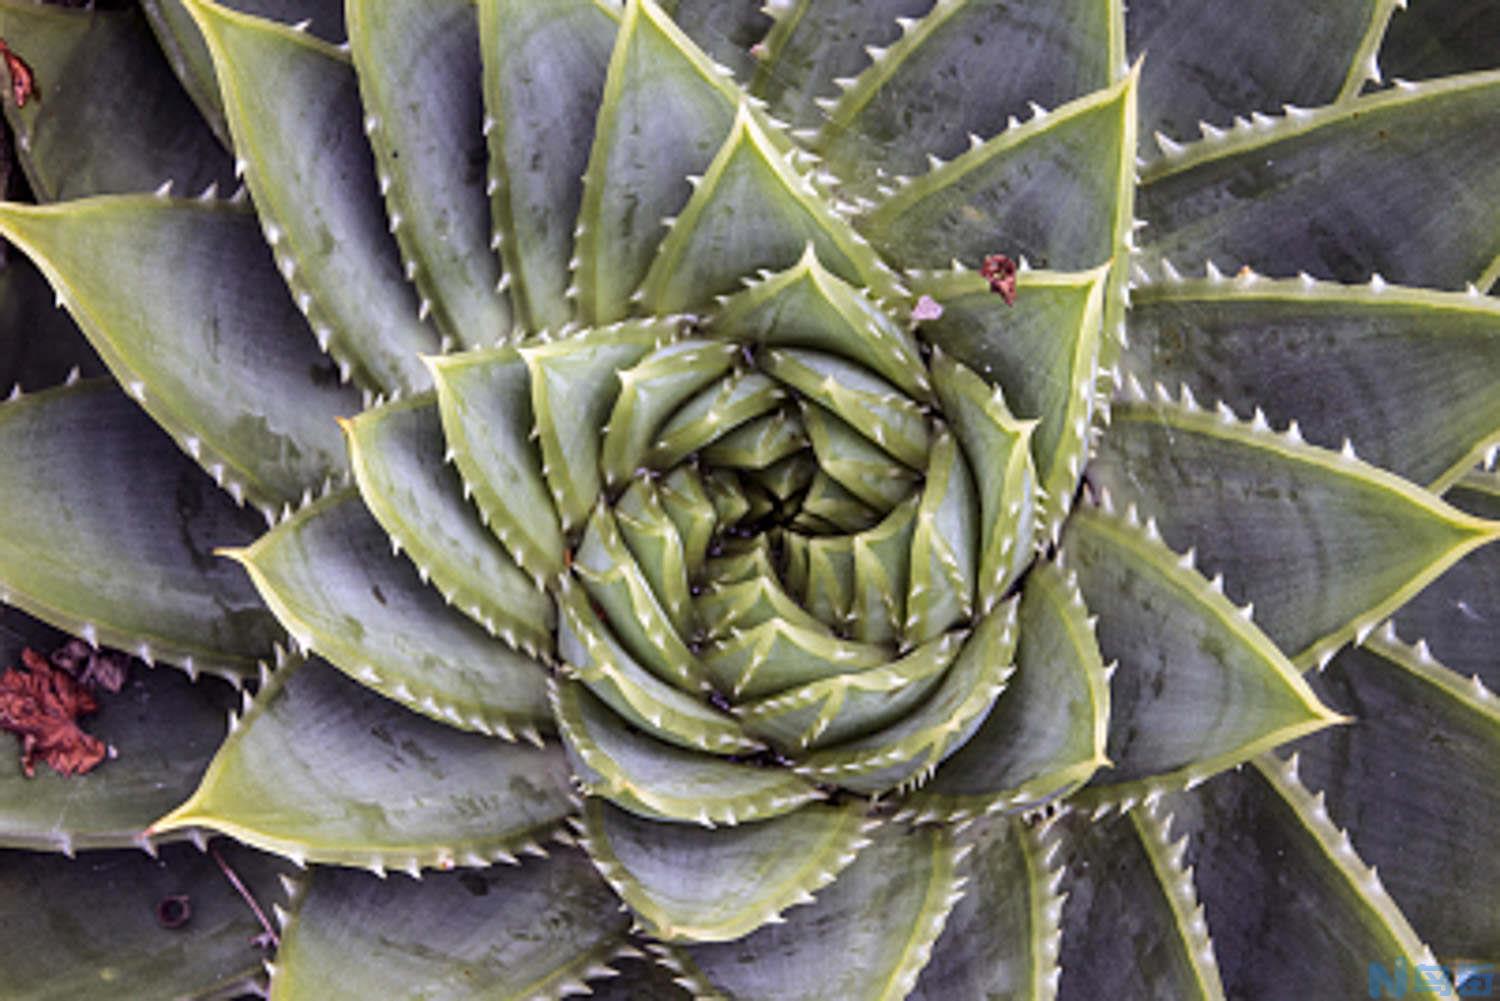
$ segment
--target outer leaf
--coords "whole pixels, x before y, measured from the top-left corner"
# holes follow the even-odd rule
[[[557,328],[573,317],[566,295],[573,244],[572,221],[577,218],[605,73],[617,30],[618,11],[600,0],[480,0],[479,9],[484,68],[484,98],[493,181],[492,218],[508,270],[510,293],[519,324],[529,330]]]
[[[1177,817],[1176,830],[1190,834],[1186,861],[1194,868],[1226,993],[1229,997],[1338,996],[1367,988],[1372,963],[1388,969],[1399,960],[1410,968],[1434,961],[1381,885],[1378,876],[1364,865],[1315,799],[1296,781],[1295,770],[1268,756],[1256,760],[1253,768],[1222,775],[1196,793],[1169,797],[1164,805]]]
[[[510,645],[532,644],[542,651],[550,647],[555,615],[550,600],[515,563],[498,540],[485,527],[478,512],[464,500],[460,476],[444,462],[444,440],[437,406],[429,395],[366,411],[345,426],[352,464],[364,503],[392,540],[392,547],[403,547],[420,571],[428,574],[449,603]]]
[[[284,26],[231,11],[207,0],[183,0],[209,42],[240,164],[278,264],[320,340],[345,366],[358,366],[364,383],[387,391],[421,389],[430,381],[417,356],[437,345],[435,336],[417,319],[418,299],[404,280],[399,256],[380,212],[377,181],[361,126],[363,117],[353,70],[340,50]]]
[[[268,653],[281,633],[241,573],[209,553],[214,546],[247,542],[257,534],[260,519],[238,509],[122,394],[103,382],[88,382],[11,401],[0,408],[0,526],[0,598],[66,631],[133,652],[236,678],[254,671],[257,658]]]
[[[611,59],[584,182],[577,243],[578,310],[586,323],[607,323],[626,315],[628,298],[644,277],[661,234],[660,221],[682,209],[691,191],[687,176],[704,172],[731,127],[738,90],[651,0],[627,0]]]
[[[47,201],[107,193],[153,190],[167,180],[194,194],[213,184],[233,187],[232,163],[199,116],[162,58],[146,23],[136,11],[76,11],[18,0],[0,2],[0,33],[33,70],[36,83],[36,96],[20,109],[11,99],[5,102],[5,115],[16,137],[21,163],[37,199]]]
[[[513,860],[513,852],[533,845],[574,808],[561,749],[503,742],[433,723],[348,680],[319,661],[295,662],[276,670],[216,756],[197,791],[184,804],[154,824],[153,832],[203,825],[296,860],[387,868],[482,866],[493,860]]]
[[[211,857],[185,845],[164,847],[159,861],[136,851],[93,852],[78,861],[19,852],[0,852],[0,881],[8,890],[0,899],[0,917],[8,931],[0,949],[6,994],[31,1001],[111,1001],[123,997],[169,997],[197,1001],[257,991],[265,953],[254,942],[261,929],[254,916]],[[215,846],[249,890],[266,908],[282,895],[276,881],[290,869],[289,863],[237,846]],[[165,928],[152,916],[163,899],[177,895],[187,896],[192,918],[180,928]]]
[[[408,275],[421,297],[420,314],[430,311],[436,328],[451,342],[471,346],[491,343],[511,332],[509,302],[495,290],[501,276],[500,263],[491,252],[485,183],[475,166],[484,156],[479,27],[474,0],[423,0],[417,3],[373,3],[355,1],[348,4],[349,44],[365,109],[365,128],[375,152],[378,178]]]
[[[249,499],[268,513],[332,476],[341,478],[348,466],[332,420],[358,409],[358,394],[337,385],[277,273],[250,213],[224,203],[161,200],[150,196],[118,196],[45,207],[0,204],[0,231],[31,254],[122,386],[200,463],[226,485],[236,500]]]
[[[492,867],[484,871],[427,875],[420,881],[377,879],[367,874],[329,868],[318,868],[298,900],[277,957],[269,996],[276,1001],[304,998],[341,999],[420,997],[427,1001],[455,1001],[480,998],[491,1001],[553,997],[599,973],[609,959],[626,947],[627,920],[580,851],[560,848],[545,858],[529,859],[520,868]]]
[[[1115,406],[1111,427],[1089,472],[1093,483],[1112,492],[1117,501],[1139,503],[1142,515],[1158,519],[1167,544],[1179,549],[1194,544],[1199,564],[1209,573],[1224,575],[1230,598],[1254,604],[1255,621],[1302,666],[1324,659],[1350,639],[1362,635],[1466,553],[1500,535],[1500,526],[1468,516],[1404,481],[1347,456],[1302,444],[1295,436],[1270,434],[1262,417],[1251,425],[1186,407],[1135,402]]]
[[[883,1001],[905,997],[913,986],[957,897],[954,844],[948,831],[933,827],[909,828],[891,822],[876,829],[873,841],[811,905],[790,910],[784,923],[770,925],[737,942],[688,946],[675,953],[698,992],[719,991],[734,997],[771,997],[792,1001],[842,997]]]
[[[1157,787],[1199,781],[1260,752],[1342,720],[1321,704],[1291,664],[1266,635],[1193,569],[1190,560],[1180,560],[1150,532],[1091,508],[1080,508],[1072,515],[1062,541],[1065,566],[1076,575],[1087,606],[1099,616],[1098,637],[1102,655],[1120,664],[1112,680],[1107,753],[1114,766],[1095,777],[1096,795],[1108,799],[1129,799]]]
[[[1500,250],[1500,207],[1481,199],[1472,203],[1453,199],[1447,192],[1487,190],[1500,182],[1500,161],[1493,144],[1500,73],[1485,73],[1391,90],[1310,112],[1300,110],[1218,135],[1157,162],[1144,174],[1138,212],[1149,223],[1147,252],[1185,266],[1207,260],[1230,272],[1245,266],[1271,276],[1290,276],[1302,269],[1317,277],[1358,283],[1377,273],[1402,284],[1459,289],[1483,272]],[[1411,182],[1425,176],[1442,176],[1442,185]]]
[[[1499,60],[1491,42],[1500,30],[1500,10],[1480,0],[1430,0],[1397,10],[1381,43],[1379,61],[1381,71],[1393,78],[1418,79],[1496,68]]]
[[[1200,399],[1221,401],[1243,414],[1261,406],[1277,427],[1296,419],[1303,434],[1315,444],[1336,449],[1346,438],[1372,463],[1441,492],[1500,440],[1500,401],[1492,390],[1500,376],[1500,304],[1487,297],[1403,288],[1338,286],[1311,281],[1242,281],[1190,281],[1148,285],[1133,292],[1126,370],[1171,387],[1183,382]]]
[[[862,809],[855,802],[838,808],[813,805],[770,820],[715,830],[646,820],[597,799],[588,801],[583,818],[584,844],[597,867],[654,938],[664,941],[732,942],[775,920],[789,907],[813,902],[812,894],[832,881],[868,842]]]
[[[520,728],[538,742],[534,727],[548,719],[544,687],[546,672],[539,662],[509,647],[448,606],[441,595],[421,582],[417,568],[393,553],[387,535],[352,491],[342,491],[309,505],[246,548],[225,553],[243,564],[268,604],[303,649],[315,649],[351,677],[414,710],[452,726],[511,737],[511,728]],[[536,627],[520,637],[522,643],[532,644]]]
[[[1326,791],[1330,813],[1348,828],[1359,857],[1378,867],[1394,900],[1444,960],[1484,959],[1500,952],[1500,917],[1480,889],[1500,878],[1500,865],[1492,853],[1475,848],[1487,844],[1500,803],[1493,766],[1500,757],[1500,698],[1433,661],[1425,645],[1407,648],[1387,632],[1339,655],[1314,681],[1330,702],[1358,715],[1353,725],[1300,742],[1297,748],[1303,777],[1310,787]]]
[[[724,4],[718,0],[664,0],[661,5],[679,27],[709,56],[732,70],[742,80],[747,80],[754,71],[752,47],[763,39],[773,23],[772,14],[753,2]]]

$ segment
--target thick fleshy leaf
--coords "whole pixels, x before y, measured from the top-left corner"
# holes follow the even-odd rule
[[[479,10],[484,69],[484,95],[493,191],[491,214],[507,269],[510,294],[518,323],[529,331],[559,327],[572,318],[573,309],[565,294],[570,281],[569,260],[573,252],[573,223],[581,205],[584,173],[594,135],[594,125],[619,16],[613,5],[597,0],[479,0]]]
[[[1308,441],[1334,449],[1348,438],[1363,458],[1406,478],[1441,492],[1500,440],[1500,401],[1492,390],[1500,378],[1500,303],[1489,297],[1402,288],[1334,285],[1311,281],[1172,281],[1140,287],[1133,292],[1129,344],[1122,359],[1127,373],[1174,388],[1183,383],[1201,400],[1223,402],[1241,414],[1260,406],[1277,427],[1295,419]]]
[[[443,430],[451,456],[463,478],[465,492],[471,492],[482,518],[520,567],[539,582],[562,569],[565,546],[561,527],[543,472],[542,460],[532,438],[537,423],[532,409],[530,379],[526,364],[516,350],[508,347],[428,359],[437,392]]]
[[[956,851],[950,832],[938,827],[911,828],[890,822],[874,830],[873,841],[811,904],[787,911],[784,922],[768,926],[738,941],[680,947],[675,953],[699,993],[714,991],[734,997],[773,997],[783,1001],[811,1001],[835,997],[891,1001],[905,997],[913,986],[957,898]]]
[[[18,386],[24,391],[35,391],[59,385],[71,378],[75,369],[82,378],[103,375],[108,370],[86,338],[64,310],[55,307],[55,294],[39,270],[23,255],[12,255],[0,271],[0,390]]]
[[[135,653],[234,677],[249,674],[282,634],[242,573],[210,554],[215,546],[245,544],[262,529],[259,517],[239,509],[125,396],[103,382],[88,382],[12,400],[0,409],[0,527],[0,598],[72,633]]]
[[[1145,254],[1195,268],[1206,260],[1231,273],[1245,266],[1274,277],[1306,271],[1318,278],[1361,283],[1376,273],[1403,284],[1459,289],[1482,273],[1500,251],[1500,207],[1486,200],[1453,199],[1450,192],[1488,190],[1500,183],[1499,131],[1494,128],[1500,96],[1500,73],[1483,73],[1389,90],[1314,111],[1296,110],[1281,118],[1264,118],[1163,157],[1145,171],[1136,210],[1147,222]],[[1413,181],[1425,177],[1443,177],[1442,185]]]
[[[1059,924],[1063,901],[1056,890],[1061,873],[1052,869],[1043,830],[1015,818],[982,818],[961,835],[960,851],[969,851],[960,861],[960,877],[967,880],[964,894],[952,910],[910,997],[911,1001],[946,1001],[953,998],[983,997],[1019,1001],[1044,1001],[1055,996],[1059,943]]]
[[[1138,504],[1142,517],[1156,519],[1167,544],[1180,551],[1191,545],[1204,572],[1223,575],[1226,592],[1236,603],[1252,603],[1256,623],[1301,666],[1320,661],[1391,613],[1461,556],[1500,535],[1500,525],[1468,516],[1405,481],[1343,454],[1303,444],[1296,435],[1272,435],[1263,418],[1245,426],[1224,411],[1217,415],[1186,406],[1138,401],[1119,403],[1088,476],[1095,486],[1109,491],[1117,504]]]
[[[344,476],[348,465],[333,420],[359,409],[358,393],[337,384],[276,271],[250,212],[222,202],[164,200],[147,195],[109,197],[42,207],[0,204],[0,232],[30,253],[120,383],[206,469],[211,470],[237,498],[248,499],[269,513],[327,479]]]
[[[528,858],[520,867],[498,866],[474,872],[427,874],[422,880],[380,879],[365,873],[320,867],[300,890],[273,967],[270,997],[276,1001],[307,999],[421,998],[425,1001],[464,1001],[482,996],[487,1001],[509,1001],[560,996],[565,988],[580,985],[625,948],[628,923],[610,892],[580,851],[554,847],[546,858]]]
[[[988,138],[1004,130],[1008,118],[1025,114],[1033,101],[1049,109],[1109,85],[1124,69],[1123,16],[1116,3],[1081,0],[1019,8],[1000,0],[937,3],[927,15],[902,26],[902,36],[887,48],[868,50],[873,62],[852,80],[834,81],[845,90],[837,102],[822,102],[828,116],[814,145],[845,180],[916,173],[926,169],[928,155],[948,160],[970,147],[971,137]]]
[[[119,693],[95,692],[100,711],[84,719],[84,730],[106,743],[113,753],[95,769],[83,775],[63,776],[43,767],[28,779],[21,770],[18,740],[9,736],[0,739],[0,845],[72,853],[78,849],[145,846],[142,833],[152,821],[190,795],[225,735],[225,716],[236,704],[235,692],[219,679],[189,680],[183,673],[163,667],[150,669],[135,663]],[[25,636],[0,623],[0,669],[19,664],[23,646],[45,653],[58,643],[38,643],[31,628]],[[6,620],[20,615],[13,610],[4,610]]]
[[[935,440],[922,491],[913,536],[903,630],[907,642],[922,642],[935,636],[973,614],[976,598],[976,583],[982,540],[977,523],[981,513],[971,470],[951,434],[942,433]]]
[[[1097,633],[1102,656],[1119,664],[1111,680],[1109,730],[1106,752],[1113,765],[1096,775],[1093,796],[1109,800],[1128,799],[1154,788],[1199,781],[1267,749],[1341,721],[1337,715],[1322,705],[1289,661],[1257,626],[1193,568],[1191,559],[1180,559],[1148,530],[1090,507],[1080,507],[1071,517],[1063,537],[1064,567],[1075,575],[1088,608],[1098,616]]]
[[[392,547],[403,547],[420,572],[426,573],[450,604],[512,646],[528,643],[543,651],[549,648],[555,615],[550,601],[529,575],[520,570],[497,539],[486,529],[478,512],[464,498],[461,478],[444,460],[445,446],[438,409],[431,396],[420,396],[379,408],[372,408],[345,425],[353,469],[364,504],[392,539]]]
[[[823,792],[791,772],[718,757],[664,743],[631,727],[579,682],[563,680],[556,685],[555,713],[579,782],[589,794],[601,796],[639,816],[661,820],[699,823],[708,828],[718,823],[735,824],[784,815],[824,796]]]
[[[1138,69],[1117,84],[1022,123],[900,187],[889,187],[885,199],[857,222],[861,230],[890,261],[905,268],[947,268],[954,259],[977,269],[988,255],[999,252],[1025,257],[1035,266],[1061,270],[1091,269],[1111,260],[1126,235],[1130,217],[1129,185],[1134,172],[1135,92]],[[1087,206],[1087,210],[1059,212],[1059,206]]]
[[[1379,48],[1379,66],[1382,73],[1392,78],[1412,80],[1500,67],[1500,55],[1493,46],[1493,39],[1500,36],[1500,10],[1484,0],[1428,0],[1423,3],[1405,6],[1395,12]]]
[[[510,737],[513,728],[533,729],[549,720],[545,692],[546,671],[542,663],[491,636],[485,629],[449,606],[442,595],[422,581],[416,566],[392,552],[388,536],[353,491],[339,491],[304,508],[246,548],[225,553],[244,565],[264,599],[301,647],[316,651],[351,677],[411,709],[452,726]],[[517,639],[535,654],[536,624]]]
[[[1037,563],[1026,578],[1018,612],[1019,632],[1015,672],[994,708],[970,740],[939,769],[934,779],[907,799],[905,806],[923,820],[1000,809],[1027,809],[1068,794],[1109,761],[1105,753],[1109,713],[1109,692],[1106,672],[1080,592],[1052,563]]]
[[[1227,997],[1338,997],[1365,992],[1374,972],[1435,963],[1381,884],[1330,821],[1322,806],[1275,757],[1263,756],[1243,770],[1223,774],[1194,793],[1167,796],[1162,805],[1174,818],[1172,835],[1188,834],[1186,862],[1193,868]]]
[[[835,79],[852,77],[871,62],[866,47],[889,45],[902,35],[898,19],[918,17],[933,8],[933,0],[869,0],[860,4],[820,3],[815,0],[796,0],[780,12],[758,56],[761,62],[752,81],[752,92],[769,102],[774,113],[804,127],[819,125],[826,115],[816,100],[839,94]]]
[[[213,183],[233,189],[232,162],[198,114],[164,60],[147,23],[137,11],[74,10],[15,0],[0,2],[0,33],[33,71],[35,94],[22,109],[9,99],[3,104],[29,182],[39,200],[48,201],[108,193],[149,191],[170,180],[184,193],[196,194]]]
[[[293,661],[275,671],[215,757],[201,785],[186,802],[154,825],[153,832],[199,825],[220,830],[240,840],[297,860],[415,871],[422,867],[484,866],[493,860],[507,860],[553,830],[574,807],[566,760],[560,748],[501,741],[434,723],[356,684],[323,663]]]
[[[747,102],[742,101],[727,138],[694,188],[693,195],[660,244],[639,292],[644,309],[655,314],[685,311],[703,306],[715,296],[738,290],[743,276],[762,270],[777,270],[795,265],[809,248],[833,273],[883,298],[901,293],[899,281],[848,222],[835,212],[798,167],[795,152],[783,138],[772,135]]]
[[[491,252],[485,175],[475,166],[484,159],[482,76],[478,20],[474,0],[424,0],[400,3],[348,4],[349,45],[365,110],[365,128],[375,154],[379,181],[406,270],[421,298],[419,313],[431,315],[437,329],[454,343],[469,346],[489,344],[510,333],[511,316],[507,301],[496,288],[501,273],[499,260]]]
[[[78,860],[19,852],[0,852],[0,885],[7,887],[0,904],[6,935],[0,954],[4,964],[6,994],[31,1001],[115,1001],[120,998],[172,998],[195,1001],[257,993],[266,954],[255,942],[263,928],[212,856],[185,845],[164,847],[157,859],[133,850],[91,853]],[[283,896],[277,881],[291,869],[290,863],[242,847],[216,844],[214,848],[265,910]],[[156,916],[164,900],[185,895],[191,918],[179,927],[167,927]]]
[[[595,798],[586,804],[583,822],[584,846],[600,871],[653,937],[663,941],[729,942],[738,939],[775,920],[789,907],[812,902],[814,893],[832,881],[868,842],[862,805],[855,802],[839,807],[812,805],[773,819],[721,829],[662,823],[637,816]]]
[[[575,278],[579,311],[584,321],[596,324],[614,321],[627,314],[628,300],[646,274],[662,232],[662,220],[680,211],[692,192],[687,176],[704,172],[732,126],[738,98],[734,85],[651,0],[627,0],[611,59],[584,182],[576,250],[578,261]]]
[[[363,117],[354,71],[342,51],[284,25],[234,12],[208,0],[183,0],[209,42],[239,160],[264,230],[285,279],[323,346],[346,366],[356,367],[364,383],[387,391],[422,389],[430,382],[417,354],[435,349],[438,338],[418,320],[418,297],[404,279],[400,258],[382,212],[376,174],[362,127]]]
[[[762,369],[779,381],[836,415],[886,453],[915,470],[923,469],[931,449],[931,435],[926,413],[919,404],[901,395],[895,387],[858,366],[835,356],[792,348],[767,350],[759,359]]]
[[[1063,859],[1062,891],[1067,901],[1062,909],[1059,997],[1072,1000],[1111,995],[1126,998],[1171,998],[1183,1001],[1224,1001],[1225,994],[1194,894],[1191,874],[1180,865],[1184,845],[1169,845],[1163,824],[1139,810],[1099,823],[1080,816],[1060,819],[1059,851]]]
[[[1410,642],[1426,640],[1441,663],[1464,675],[1477,676],[1492,689],[1500,689],[1500,659],[1494,655],[1500,647],[1500,547],[1489,546],[1469,554],[1399,609],[1394,620],[1400,636]],[[1445,499],[1468,512],[1492,519],[1500,518],[1500,477],[1490,474],[1471,474],[1445,495]]]
[[[1318,106],[1357,93],[1372,62],[1376,44],[1394,5],[1391,0],[1360,0],[1311,6],[1296,0],[1273,0],[1252,5],[1182,4],[1163,0],[1140,0],[1126,5],[1126,34],[1131,54],[1146,54],[1141,84],[1141,122],[1143,138],[1159,130],[1170,140],[1196,139],[1199,121],[1224,126],[1237,117],[1279,111],[1284,104]],[[1273,37],[1277,44],[1260,44]]]
[[[1326,792],[1331,816],[1347,827],[1359,857],[1379,868],[1388,891],[1443,960],[1480,959],[1500,954],[1500,915],[1481,892],[1454,892],[1454,888],[1490,886],[1500,879],[1500,862],[1491,852],[1475,849],[1488,843],[1500,804],[1500,789],[1494,781],[1494,763],[1500,760],[1500,697],[1433,661],[1425,646],[1407,647],[1387,632],[1342,653],[1312,681],[1330,703],[1354,714],[1354,723],[1296,744],[1302,778],[1310,788]]]
[[[209,48],[183,0],[141,0],[141,6],[173,68],[203,117],[226,146],[231,145],[229,130]],[[234,9],[289,24],[299,24],[318,37],[333,44],[341,44],[345,39],[344,0],[226,0],[226,5]]]
[[[913,294],[930,296],[943,310],[941,317],[921,324],[922,337],[1001,389],[1007,402],[1017,416],[1040,421],[1031,439],[1031,449],[1043,495],[1047,524],[1055,530],[1070,507],[1089,447],[1088,437],[1095,409],[1107,269],[1073,274],[1029,271],[1019,274],[1015,306],[1008,305],[974,272],[935,272],[913,278]]]

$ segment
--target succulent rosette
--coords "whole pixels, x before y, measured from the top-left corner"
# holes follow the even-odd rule
[[[1500,710],[1494,698],[1500,484],[1481,460],[1500,440],[1500,306],[1483,294],[1500,272],[1500,75],[1429,15],[1395,15],[1389,2],[1143,4],[799,0],[759,7],[692,0],[349,0],[348,4],[150,0],[139,12],[73,12],[0,0],[13,89],[7,111],[36,204],[0,204],[0,231],[33,262],[70,318],[34,309],[43,281],[19,258],[1,275],[18,379],[35,389],[75,359],[93,377],[18,395],[0,407],[0,570],[11,659],[61,630],[156,664],[102,702],[97,728],[114,753],[84,775],[0,773],[0,867],[14,907],[49,916],[0,948],[28,997],[217,996],[250,987],[276,998],[671,996],[762,998],[1334,997],[1406,976],[1475,991],[1500,955],[1496,909],[1446,888],[1494,881]],[[57,929],[93,910],[125,924],[146,899],[159,919],[103,945]],[[276,901],[282,927],[247,946],[256,901]],[[1381,86],[1379,53],[1427,81]]]

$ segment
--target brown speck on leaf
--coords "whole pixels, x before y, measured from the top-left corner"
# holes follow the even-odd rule
[[[916,322],[935,321],[943,315],[944,307],[931,297],[926,295],[921,295],[911,312],[911,318]]]
[[[166,897],[159,901],[156,908],[156,914],[158,922],[162,927],[169,929],[175,929],[183,927],[191,919],[192,911],[190,898],[184,894],[174,894]]]
[[[28,648],[22,651],[23,668],[8,667],[0,678],[0,728],[19,735],[22,741],[22,769],[28,777],[34,776],[36,759],[40,758],[61,775],[85,774],[103,761],[108,752],[106,744],[80,729],[76,719],[97,710],[97,703],[88,690],[66,672],[54,667],[48,659]]]
[[[986,257],[979,272],[989,284],[992,291],[1001,296],[1008,306],[1014,305],[1016,297],[1016,286],[1017,264],[1005,254],[993,254]]]
[[[4,39],[0,37],[0,58],[4,61],[10,77],[12,95],[18,108],[24,107],[32,96],[41,101],[40,93],[36,88],[35,76],[28,64],[8,46]]]

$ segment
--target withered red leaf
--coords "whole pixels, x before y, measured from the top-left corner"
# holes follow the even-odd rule
[[[6,65],[10,78],[13,97],[18,108],[25,106],[28,100],[34,96],[40,102],[40,94],[36,89],[34,73],[26,62],[10,48],[4,39],[0,39],[0,57]]]
[[[1005,254],[993,254],[986,257],[980,270],[981,276],[986,279],[993,291],[1001,296],[1007,305],[1014,305],[1016,297],[1016,286],[1017,264]]]
[[[53,666],[48,659],[28,648],[22,651],[23,668],[8,667],[0,677],[0,728],[20,736],[22,743],[22,767],[27,777],[34,776],[36,759],[40,758],[56,771],[65,775],[83,774],[97,766],[106,757],[107,749],[103,742],[83,731],[77,724],[77,719],[98,709],[93,696],[67,673]]]

